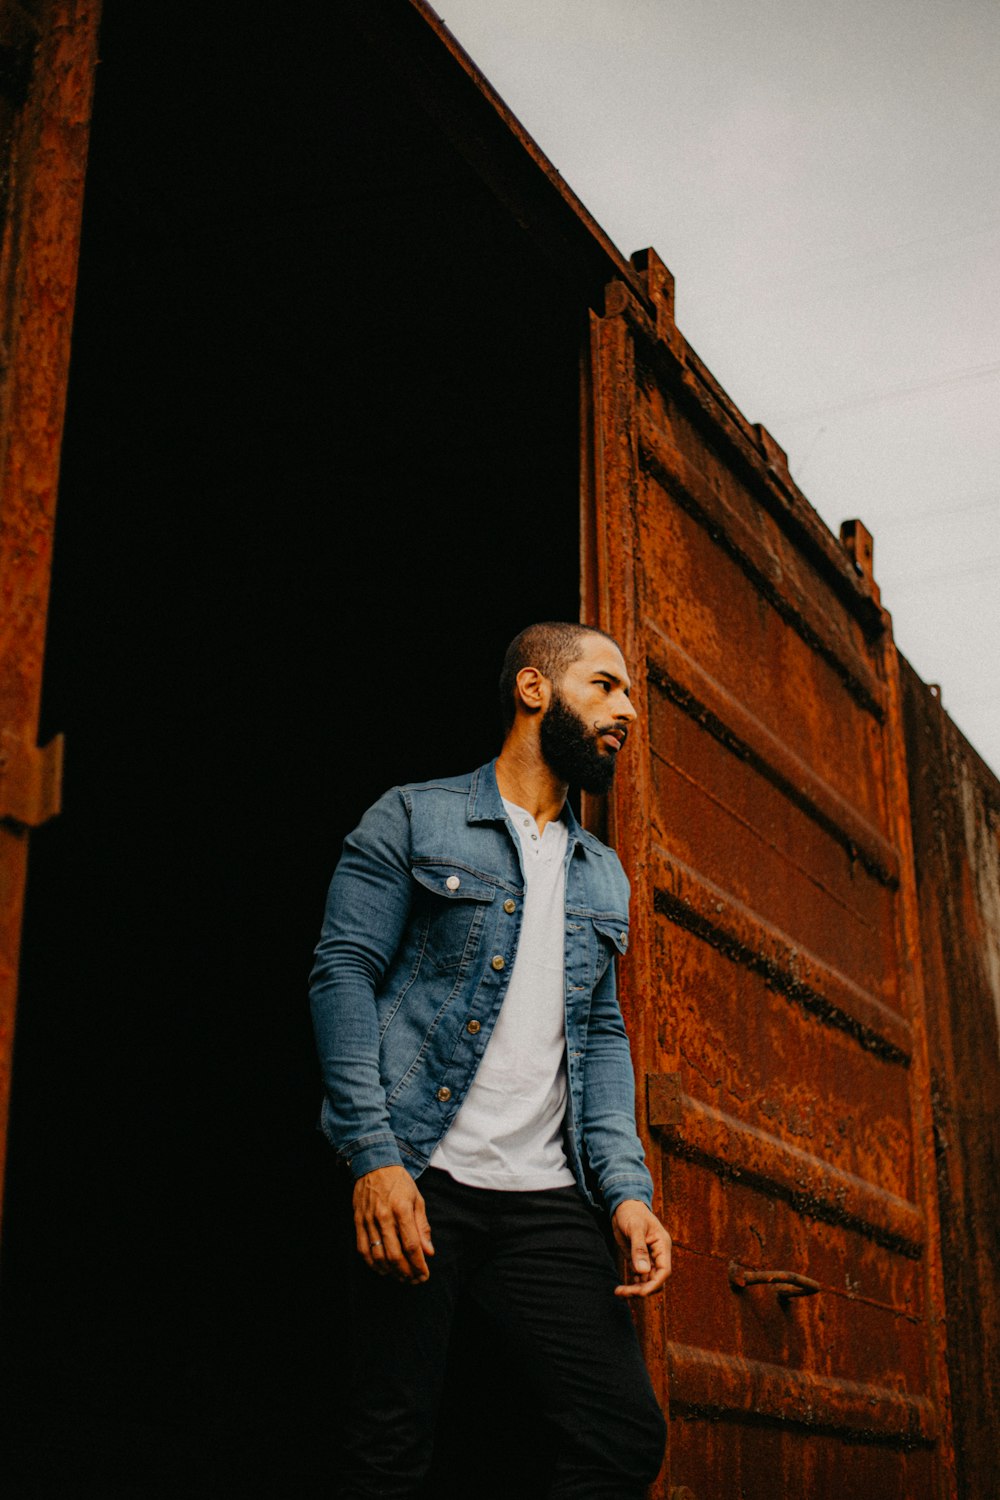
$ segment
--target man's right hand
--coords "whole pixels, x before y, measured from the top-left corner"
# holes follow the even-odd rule
[[[426,1257],[434,1254],[424,1201],[413,1179],[403,1166],[389,1166],[373,1170],[356,1181],[353,1194],[353,1207],[358,1252],[369,1266],[379,1274],[393,1276],[400,1281],[414,1284],[426,1281],[429,1275]]]

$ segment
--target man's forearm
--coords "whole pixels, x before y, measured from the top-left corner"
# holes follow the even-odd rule
[[[409,852],[409,821],[399,793],[389,793],[370,809],[346,842],[329,890],[323,927],[310,980],[310,1006],[326,1097],[322,1121],[324,1133],[356,1175],[400,1162],[391,1126],[380,1066],[380,1043],[376,995],[402,939],[412,900]]]
[[[604,1205],[611,1214],[624,1200],[635,1199],[649,1205],[653,1195],[653,1182],[644,1161],[644,1151],[635,1126],[635,1080],[629,1043],[616,995],[616,977],[613,967],[608,970],[595,991],[588,1031],[582,1124],[584,1144],[589,1165],[596,1178]]]
[[[400,1160],[390,1124],[385,1092],[380,1077],[377,1022],[373,997],[367,988],[321,978],[312,985],[311,1000],[314,1029],[325,1095],[321,1126],[328,1140],[357,1176],[376,1167],[398,1164]]]

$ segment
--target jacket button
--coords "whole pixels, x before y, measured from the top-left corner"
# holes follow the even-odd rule
[[[492,960],[492,966],[495,971],[502,971],[505,967],[505,959],[500,955],[495,955]]]
[[[516,909],[516,904],[514,900],[509,898],[504,901],[503,906],[504,911],[508,914],[512,914]]]
[[[472,1019],[467,1023],[466,1030],[471,1035],[477,1034],[481,1028],[481,1024],[477,1019]]]
[[[620,941],[623,946],[627,943],[627,935],[624,931],[620,933]]]
[[[450,875],[445,882],[447,890],[454,891],[460,887],[461,882],[459,877],[455,875]]]
[[[451,1090],[446,1086],[441,1086],[436,1093],[436,1097],[440,1103],[447,1102],[451,1097]]]

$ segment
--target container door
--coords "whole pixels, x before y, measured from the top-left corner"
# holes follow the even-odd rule
[[[633,673],[639,717],[607,816],[633,885],[633,949],[621,975],[647,1139],[677,1257],[666,1297],[644,1313],[646,1349],[671,1417],[670,1458],[658,1493],[673,1500],[916,1499],[953,1493],[926,1050],[897,671],[890,622],[871,579],[871,540],[856,522],[836,541],[791,482],[781,449],[742,418],[675,330],[670,273],[648,251],[635,259],[642,286],[611,285],[603,317],[593,316],[585,408],[584,613],[620,638]]]
[[[99,9],[96,0],[8,0],[0,5],[0,321],[0,821],[0,1175],[3,1170],[28,831],[58,811],[62,745],[58,738],[41,751],[36,744],[60,443],[62,431]]]

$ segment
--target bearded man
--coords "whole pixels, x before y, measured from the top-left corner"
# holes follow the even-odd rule
[[[352,1410],[341,1492],[343,1496],[414,1496],[429,1465],[451,1329],[459,1297],[472,1297],[507,1331],[553,1435],[553,1496],[617,1500],[640,1497],[661,1466],[665,1426],[642,1361],[628,1302],[658,1292],[670,1272],[670,1237],[651,1210],[652,1184],[635,1127],[633,1071],[616,990],[615,959],[627,949],[629,884],[616,855],[579,825],[566,800],[570,785],[605,793],[635,717],[626,665],[618,645],[602,631],[574,624],[544,622],[520,632],[506,652],[499,688],[505,733],[499,758],[469,775],[395,788],[374,804],[348,839],[333,879],[311,982],[313,1017],[325,1088],[321,1128],[352,1176],[356,1282],[350,1300],[356,1331],[351,1351]],[[628,1270],[621,1282],[598,1217],[607,1214]],[[492,1433],[484,1413],[483,1450],[510,1437]]]

